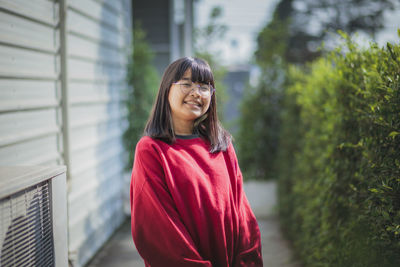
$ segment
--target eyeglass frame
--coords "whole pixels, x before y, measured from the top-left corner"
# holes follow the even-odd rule
[[[193,91],[193,88],[197,87],[199,90],[201,86],[200,85],[195,83],[196,82],[191,82],[192,84],[190,91],[187,93],[191,93],[189,92]],[[209,82],[208,84],[210,87],[210,98],[213,95],[216,90]],[[179,82],[173,82],[173,84],[178,85],[182,85],[185,83]]]

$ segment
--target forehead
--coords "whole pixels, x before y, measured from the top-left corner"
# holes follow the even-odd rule
[[[192,72],[190,68],[186,70],[181,78],[182,79],[187,80],[191,80],[192,74]]]

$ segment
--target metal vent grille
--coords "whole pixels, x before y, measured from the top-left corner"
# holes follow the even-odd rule
[[[0,200],[0,247],[1,251],[0,258],[0,267],[17,266],[54,266],[54,256],[53,235],[50,197],[49,186],[49,181],[46,181],[31,187]]]

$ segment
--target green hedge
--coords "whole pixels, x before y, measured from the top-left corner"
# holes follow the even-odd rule
[[[330,54],[314,62],[303,69],[291,67],[281,115],[282,123],[279,156],[279,206],[281,219],[289,237],[293,240],[295,250],[305,266],[400,266],[400,45],[389,44],[383,49],[374,44],[362,49],[344,36],[345,44]]]

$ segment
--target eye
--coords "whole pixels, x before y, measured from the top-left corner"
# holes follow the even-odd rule
[[[188,83],[184,83],[182,84],[185,88],[189,88],[192,87],[192,84]]]
[[[210,90],[209,86],[207,85],[201,85],[200,88],[200,90],[205,92]]]

